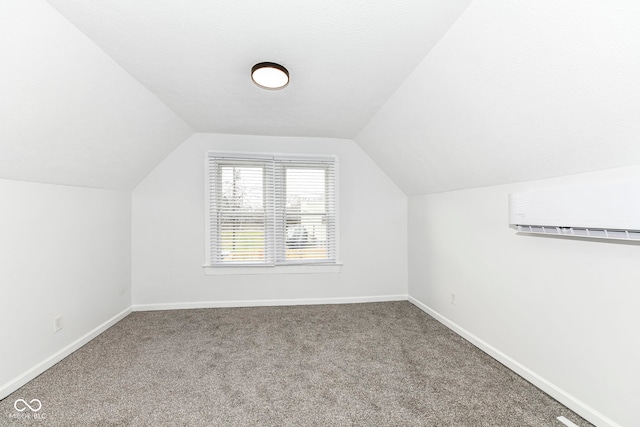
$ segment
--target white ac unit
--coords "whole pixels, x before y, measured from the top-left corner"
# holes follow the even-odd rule
[[[614,185],[570,188],[515,193],[509,194],[509,225],[522,233],[544,234],[548,235],[629,240],[640,240],[640,183],[627,183]]]

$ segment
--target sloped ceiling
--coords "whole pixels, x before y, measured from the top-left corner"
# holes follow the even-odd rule
[[[445,36],[355,139],[408,195],[412,195],[544,178],[636,164],[640,164],[640,1],[474,0]]]
[[[55,8],[198,132],[353,138],[443,35],[471,0],[376,0],[366,1],[322,0],[187,0],[120,0],[98,1],[76,0],[48,0]],[[261,91],[250,81],[250,68],[261,61],[279,62],[291,72],[290,86],[280,91]]]
[[[1,0],[0,5],[0,108],[0,178],[123,190],[130,190],[165,156],[192,133],[190,127],[45,2],[37,0]]]
[[[372,1],[250,0],[238,2],[218,0],[169,1],[3,0],[0,5],[0,177],[71,185],[130,190],[172,150],[194,132],[354,138],[408,195],[515,182],[640,163],[640,3],[633,0],[525,0],[438,0]],[[250,82],[249,68],[259,61],[277,61],[291,69],[291,84],[282,91],[263,91]]]

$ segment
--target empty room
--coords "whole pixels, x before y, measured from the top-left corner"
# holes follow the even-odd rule
[[[640,427],[640,15],[640,1],[404,0],[355,1],[91,0],[1,0],[0,13],[0,425],[81,426],[457,426]]]

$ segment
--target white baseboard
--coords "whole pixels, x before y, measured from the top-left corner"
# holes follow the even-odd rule
[[[12,393],[75,351],[127,316],[133,310],[129,307],[76,340],[22,374],[0,387],[0,400],[5,398]]]
[[[408,295],[408,300],[422,310],[459,335],[540,389],[573,411],[592,423],[598,426],[621,427],[620,425],[552,383],[484,341],[418,300]]]
[[[365,303],[370,302],[406,301],[409,296],[404,295],[391,295],[358,297],[324,298],[265,300],[212,301],[203,302],[169,303],[134,305],[124,310],[33,367],[0,387],[0,401],[30,381],[38,376],[121,320],[133,311],[171,310],[180,309],[230,307],[275,306],[334,304]]]
[[[407,301],[408,297],[405,293],[400,295],[365,296],[357,297],[314,298],[292,299],[241,300],[221,301],[206,301],[175,303],[135,304],[132,307],[133,311],[144,311],[167,310],[185,309],[208,308],[243,307],[274,306],[310,305],[331,304],[341,304],[398,301]]]
[[[240,307],[340,304],[397,301],[403,301],[407,300],[470,342],[474,345],[560,402],[589,421],[599,426],[622,427],[615,422],[529,369],[450,320],[413,297],[406,295],[384,295],[376,296],[324,298],[286,299],[218,301],[175,303],[143,304],[135,305],[124,310],[24,373],[0,387],[0,399],[3,399],[66,357],[121,320],[133,311],[173,310],[178,309]]]

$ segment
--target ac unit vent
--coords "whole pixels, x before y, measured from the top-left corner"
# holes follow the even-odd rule
[[[629,238],[628,231],[620,230],[607,230],[607,237],[618,239],[627,239]]]
[[[633,181],[623,183],[586,187],[563,188],[520,193],[509,194],[509,223],[521,233],[525,233],[605,239],[640,241],[640,182]]]
[[[569,229],[571,232],[567,234],[572,234],[577,236],[581,236],[588,237],[589,235],[588,230],[583,228],[569,228]]]
[[[517,231],[522,233],[535,234],[557,235],[579,237],[586,237],[608,239],[640,241],[640,231],[620,230],[596,229],[592,229],[569,227],[556,227],[540,226],[516,225]]]
[[[587,229],[588,232],[590,237],[603,238],[609,237],[607,235],[607,234],[606,230],[602,229]]]

